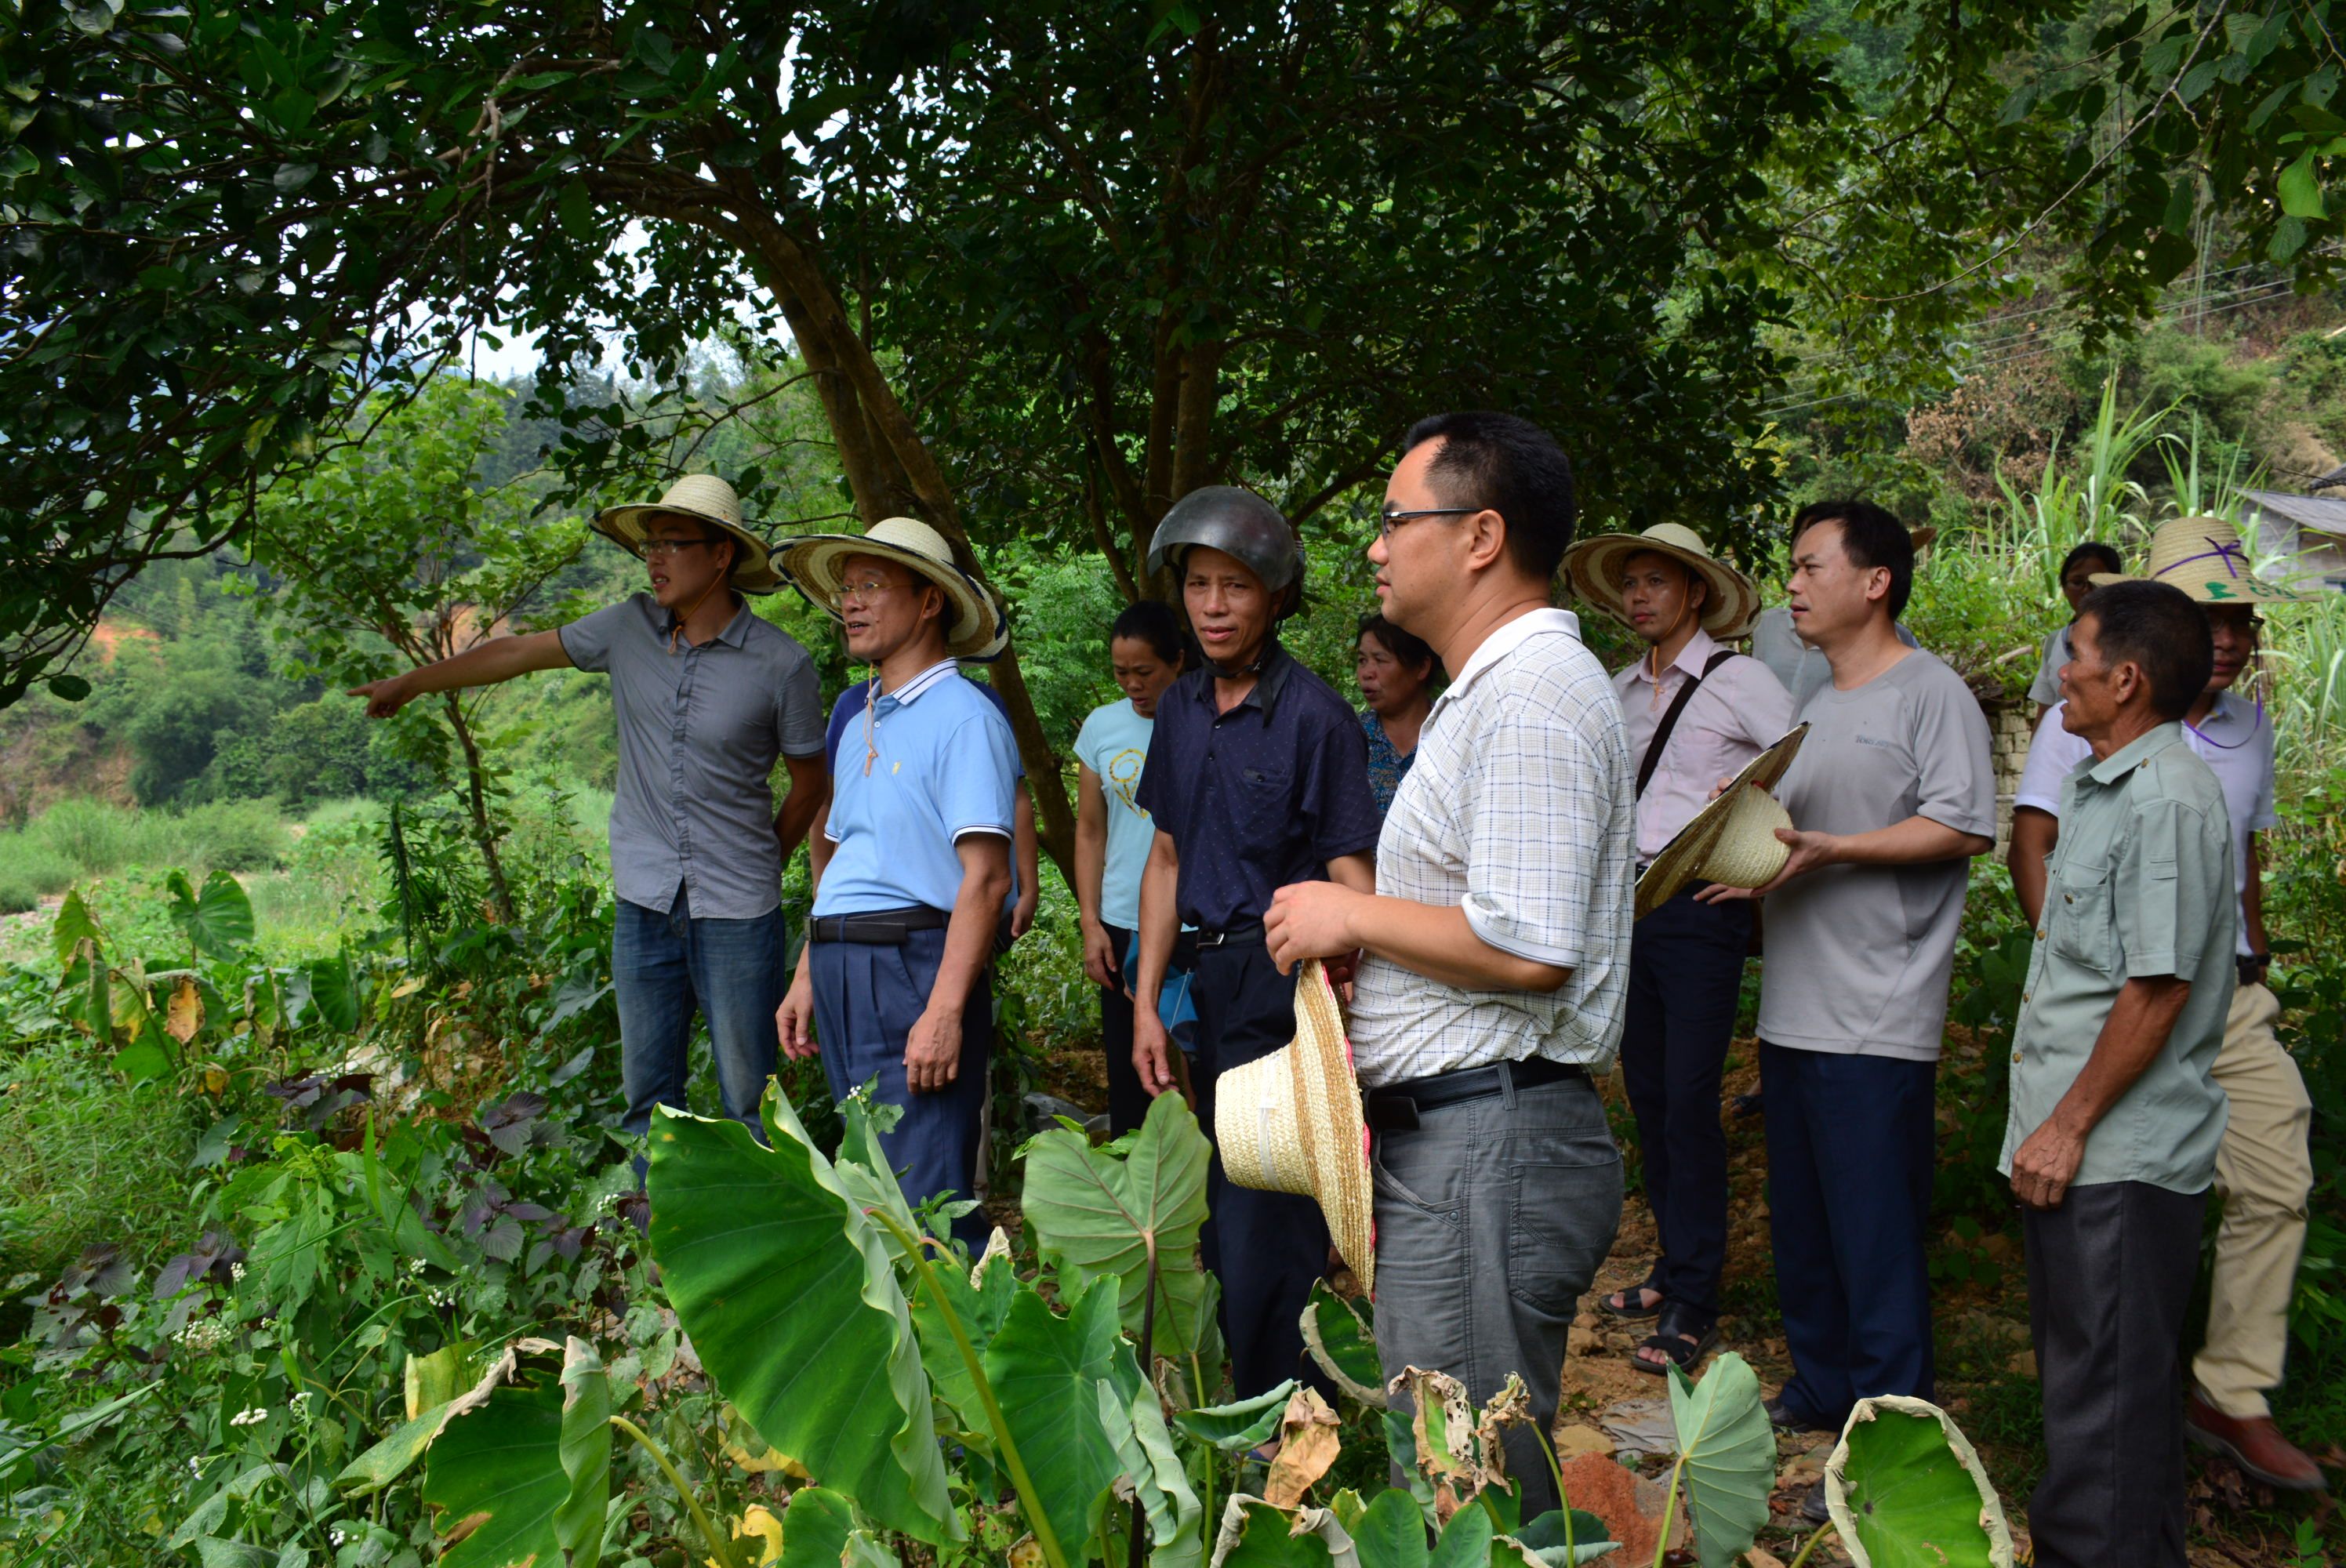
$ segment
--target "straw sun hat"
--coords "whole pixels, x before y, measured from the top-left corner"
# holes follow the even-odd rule
[[[2217,517],[2203,516],[2172,520],[2160,525],[2153,535],[2146,567],[2140,578],[2120,574],[2094,574],[2090,579],[2096,586],[2134,580],[2148,580],[2168,583],[2198,603],[2253,605],[2304,601],[2310,596],[2254,577],[2249,555],[2233,525]]]
[[[1318,959],[1301,965],[1296,988],[1296,1035],[1287,1047],[1221,1073],[1216,1088],[1215,1138],[1227,1178],[1245,1187],[1314,1197],[1323,1211],[1334,1243],[1366,1290],[1374,1290],[1372,1207],[1367,1130],[1337,998]]]
[[[1714,637],[1724,639],[1744,636],[1760,611],[1760,595],[1751,579],[1713,556],[1699,535],[1679,524],[1663,523],[1637,535],[1612,534],[1592,536],[1571,546],[1561,563],[1576,594],[1627,624],[1620,581],[1627,557],[1641,552],[1658,553],[1683,565],[1708,585],[1699,625]]]
[[[629,504],[607,509],[594,518],[592,527],[640,558],[649,524],[662,515],[680,516],[719,528],[738,545],[730,585],[744,593],[765,594],[777,590],[784,580],[773,565],[768,545],[745,528],[739,497],[730,484],[712,475],[691,473],[674,482],[658,503]]]
[[[835,599],[842,590],[843,564],[850,556],[862,555],[894,561],[943,589],[947,596],[946,651],[953,657],[983,660],[997,657],[1008,643],[1005,609],[993,593],[961,571],[945,539],[928,524],[906,517],[892,517],[873,524],[863,535],[823,534],[798,536],[784,545],[780,564],[783,574],[810,603],[836,620],[842,618]]]
[[[1706,805],[1656,857],[1637,882],[1634,919],[1642,919],[1692,882],[1715,883],[1747,889],[1763,886],[1784,868],[1790,848],[1775,837],[1775,830],[1793,826],[1784,807],[1770,792],[1790,767],[1810,727],[1803,722],[1748,764],[1725,790]]]

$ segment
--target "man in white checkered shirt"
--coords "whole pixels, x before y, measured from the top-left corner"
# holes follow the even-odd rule
[[[1568,1326],[1617,1231],[1623,1193],[1620,1160],[1590,1074],[1609,1070],[1621,1035],[1634,899],[1634,775],[1618,697],[1569,613],[1548,606],[1550,585],[1575,525],[1571,467],[1546,433],[1509,414],[1462,413],[1430,418],[1413,428],[1387,491],[1381,537],[1369,550],[1387,617],[1432,644],[1456,677],[1435,704],[1382,830],[1373,896],[1321,881],[1280,888],[1265,921],[1270,953],[1283,969],[1305,958],[1362,952],[1352,1013],[1352,1046],[1373,1144],[1380,1354],[1388,1378],[1412,1364],[1456,1375],[1479,1405],[1515,1372],[1526,1382],[1535,1424],[1508,1432],[1508,1461],[1527,1521],[1559,1502],[1536,1436],[1555,1417]]]

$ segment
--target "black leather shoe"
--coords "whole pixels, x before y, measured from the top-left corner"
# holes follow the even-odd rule
[[[1772,1426],[1780,1431],[1795,1432],[1837,1432],[1840,1428],[1788,1407],[1780,1397],[1765,1400],[1763,1408]]]
[[[1819,1525],[1828,1522],[1830,1517],[1824,1481],[1820,1478],[1804,1494],[1799,1506],[1799,1512],[1803,1519]]]

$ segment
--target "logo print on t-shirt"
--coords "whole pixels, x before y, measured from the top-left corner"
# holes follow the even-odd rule
[[[1145,816],[1137,804],[1137,790],[1145,760],[1145,751],[1128,747],[1107,759],[1107,779],[1115,788],[1115,793],[1127,809]]]

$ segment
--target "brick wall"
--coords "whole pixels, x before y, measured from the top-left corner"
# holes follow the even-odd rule
[[[1996,858],[2001,861],[2008,848],[2014,797],[2018,788],[2033,731],[2034,705],[2024,701],[1994,705],[1985,708],[1991,729],[1992,754],[1996,779]]]

